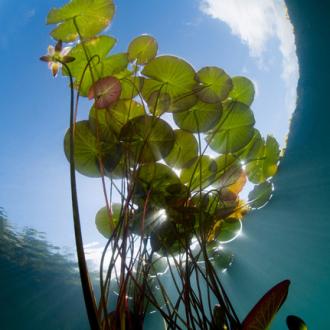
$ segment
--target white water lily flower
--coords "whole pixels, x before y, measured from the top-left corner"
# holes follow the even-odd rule
[[[47,62],[48,62],[48,66],[49,68],[52,72],[53,77],[56,77],[59,70],[62,66],[62,63],[67,63],[71,62],[75,60],[75,58],[68,56],[67,55],[71,49],[71,47],[62,47],[62,41],[58,41],[55,47],[50,45],[49,47],[48,45],[48,50],[47,55],[42,56],[41,55],[40,60]]]

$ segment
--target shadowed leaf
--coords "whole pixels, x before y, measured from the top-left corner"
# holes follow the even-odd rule
[[[289,280],[284,280],[275,286],[266,293],[249,313],[245,319],[242,324],[242,330],[264,330],[268,328],[275,315],[278,311],[286,299],[290,282]]]
[[[289,330],[308,330],[307,326],[304,321],[300,318],[296,316],[292,315],[289,315],[286,320],[287,325]]]
[[[273,186],[271,182],[267,181],[265,182],[255,186],[248,196],[249,201],[249,205],[253,208],[259,208],[265,205],[270,199],[272,194],[273,188]]]

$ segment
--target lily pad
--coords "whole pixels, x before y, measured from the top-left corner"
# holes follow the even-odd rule
[[[265,182],[269,178],[275,175],[277,171],[278,164],[280,152],[278,143],[273,136],[268,136],[266,142],[258,151],[255,156],[255,160],[251,161],[246,164],[246,170],[249,180],[255,184],[259,184]]]
[[[248,330],[252,329],[259,330],[264,330],[268,328],[274,317],[286,299],[290,282],[288,279],[279,283],[267,292],[259,301],[255,306],[249,313],[245,319],[242,324],[242,330]]]
[[[230,92],[228,96],[231,99],[245,104],[249,106],[251,105],[254,99],[255,92],[253,83],[248,79],[245,77],[238,76],[232,78],[233,88]]]
[[[173,130],[170,125],[163,120],[155,117],[145,115],[133,118],[126,123],[121,130],[120,135],[120,139],[124,142],[135,161],[144,163],[149,162],[154,162],[167,156],[173,147],[175,138]]]
[[[171,104],[180,101],[186,106],[187,100],[190,107],[197,100],[193,90],[196,85],[195,72],[191,65],[178,57],[165,55],[157,57],[150,61],[143,69],[142,74],[149,79],[145,79],[142,90],[142,94],[146,102],[154,101],[155,97],[159,97],[163,93],[167,94],[171,101]],[[171,106],[167,111],[172,111]]]
[[[222,243],[224,243],[228,242],[232,240],[238,235],[240,231],[242,226],[240,221],[238,219],[232,218],[227,218],[229,219],[220,220],[217,224],[217,228],[213,229],[218,233],[214,235],[216,239]]]
[[[90,63],[91,67],[95,70],[95,66],[107,56],[110,51],[114,46],[116,42],[116,39],[112,37],[103,35],[101,36],[94,37],[84,42],[84,47],[81,42],[71,49],[68,55],[75,58],[75,61],[68,64],[72,76],[78,80],[80,80],[84,70],[89,60],[86,57],[86,52],[89,59],[95,57]],[[64,75],[69,75],[65,67],[63,66],[62,71]],[[98,76],[97,70],[94,74]]]
[[[226,102],[221,119],[217,126],[207,134],[207,141],[212,149],[220,153],[232,153],[241,149],[249,143],[253,137],[254,133],[253,125],[256,123],[252,112],[248,106],[242,103],[233,101],[235,102]]]
[[[143,200],[149,192],[151,194],[150,198],[154,203],[164,207],[166,202],[166,198],[171,197],[172,193],[170,188],[177,185],[180,185],[180,181],[176,174],[167,166],[163,164],[157,163],[152,163],[148,164],[145,164],[140,167],[137,178],[137,186],[136,193],[139,194]]]
[[[208,187],[213,180],[215,176],[216,172],[216,165],[215,161],[206,155],[202,155],[204,156],[199,156],[192,161],[189,167],[183,168],[181,172],[180,177],[181,181],[186,184],[192,190],[196,191]]]
[[[270,181],[266,181],[256,186],[255,186],[248,196],[249,204],[252,208],[260,208],[264,206],[270,199],[273,191],[273,185]]]
[[[82,38],[89,38],[95,36],[109,25],[112,19],[114,12],[114,5],[112,0],[72,0],[60,8],[52,8],[47,17],[47,24],[57,24],[57,26],[51,33],[52,37],[58,40],[61,40],[65,42],[70,42],[76,40],[79,36]]]
[[[289,315],[286,320],[287,325],[289,330],[308,330],[307,326],[304,321],[300,318],[294,315]]]
[[[113,230],[118,224],[119,222],[122,205],[118,203],[114,203],[111,205],[112,217],[110,220],[110,215],[108,211],[107,207],[104,207],[99,210],[96,215],[95,219],[95,223],[98,230],[105,238],[110,238],[113,232]],[[111,226],[111,220],[113,224],[113,228]]]
[[[206,132],[215,126],[219,122],[222,112],[222,107],[221,103],[217,103],[211,104],[199,101],[197,103],[187,110],[174,113],[173,116],[175,123],[181,128],[188,131],[195,133],[202,132]]]
[[[200,84],[199,91],[197,92],[199,99],[207,103],[217,103],[222,101],[226,99],[233,87],[231,79],[225,72],[225,71],[220,68],[216,67],[205,67],[198,71],[196,76],[198,81]]]
[[[99,163],[99,159],[102,155],[101,146],[97,141],[89,126],[88,121],[81,121],[76,123],[75,129],[74,142],[74,154],[75,166],[78,172],[84,175],[92,177],[100,177]],[[64,142],[64,148],[65,154],[68,160],[70,159],[70,130],[68,130],[65,135]]]
[[[90,88],[88,94],[88,99],[95,99],[94,107],[97,109],[107,108],[113,104],[119,99],[121,91],[121,85],[119,80],[114,77],[110,76],[106,77],[100,79],[93,84]]]
[[[193,134],[190,133],[183,130],[174,130],[174,135],[175,139],[173,147],[169,154],[164,158],[167,164],[172,167],[179,168],[183,168],[189,165],[189,161],[197,157],[198,151],[198,144],[196,139]]]
[[[132,62],[136,60],[136,63],[140,65],[142,64],[146,64],[156,56],[158,48],[158,45],[156,39],[148,35],[141,35],[130,42],[128,49],[128,58],[130,62]]]

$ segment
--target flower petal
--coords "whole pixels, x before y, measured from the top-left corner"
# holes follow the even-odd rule
[[[66,47],[65,47],[61,50],[60,55],[64,57],[65,56],[69,53],[72,48],[73,47],[68,47],[70,46]]]
[[[56,52],[60,53],[62,50],[62,41],[60,40],[59,39],[55,46],[55,52]]]
[[[52,57],[48,55],[43,55],[45,56],[41,56],[40,59],[42,61],[47,62],[51,62],[52,61]]]
[[[54,46],[50,45],[48,47],[48,55],[53,56],[55,54],[55,50]]]
[[[56,62],[53,62],[51,68],[53,77],[56,77],[60,67],[60,64]]]

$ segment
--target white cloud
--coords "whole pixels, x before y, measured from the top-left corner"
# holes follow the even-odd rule
[[[296,89],[298,78],[298,62],[296,54],[296,50],[293,27],[288,17],[286,7],[283,0],[201,0],[200,8],[206,14],[215,19],[218,19],[226,23],[230,28],[232,33],[240,38],[248,47],[251,55],[263,62],[263,55],[266,50],[267,42],[273,38],[277,38],[279,42],[279,49],[282,56],[282,77],[285,82],[288,89],[287,104],[291,112],[295,109],[291,101],[296,99]]]

